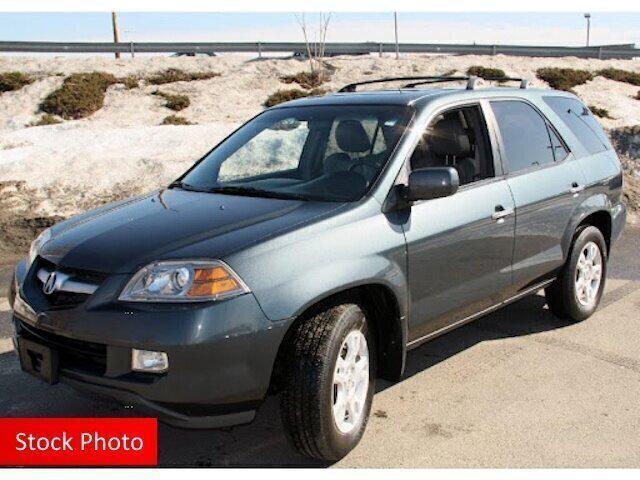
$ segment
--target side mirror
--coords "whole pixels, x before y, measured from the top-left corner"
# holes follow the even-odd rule
[[[459,177],[456,169],[452,167],[430,167],[412,171],[409,176],[408,185],[405,189],[404,194],[405,200],[411,202],[421,200],[435,199],[452,195],[456,192],[459,186]]]

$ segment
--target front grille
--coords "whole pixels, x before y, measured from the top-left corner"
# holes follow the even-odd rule
[[[106,371],[107,359],[107,352],[106,345],[73,339],[42,330],[27,324],[21,321],[16,321],[17,333],[24,338],[49,347],[58,353],[60,367],[64,369],[66,368],[103,376]]]
[[[58,266],[40,257],[39,256],[34,267],[35,274],[34,279],[37,288],[41,293],[47,277],[51,272],[66,276],[76,286],[80,285],[91,290],[97,289],[104,280],[106,275],[101,273]],[[76,291],[63,287],[49,294],[42,293],[47,302],[49,307],[55,309],[72,308],[83,304],[91,295],[91,293]]]
[[[70,292],[53,292],[55,293],[46,296],[48,302],[51,307],[56,308],[71,308],[80,305],[85,302],[90,295],[86,294]]]

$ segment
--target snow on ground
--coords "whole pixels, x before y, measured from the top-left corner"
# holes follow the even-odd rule
[[[42,195],[36,214],[41,216],[74,214],[83,207],[92,207],[92,198],[99,202],[102,197],[118,197],[118,192],[113,192],[115,186],[127,186],[128,193],[137,193],[164,184],[177,177],[233,128],[234,124],[213,123],[204,125],[184,126],[142,126],[134,128],[78,128],[66,124],[18,130],[0,135],[0,181],[24,181],[27,186],[43,193],[58,191],[60,195]]]
[[[262,110],[265,99],[276,90],[298,87],[281,83],[278,77],[307,69],[304,61],[280,58],[257,60],[238,55],[222,55],[217,57],[177,57],[149,56],[116,60],[108,57],[33,57],[11,56],[0,57],[0,72],[19,71],[33,75],[38,80],[20,90],[0,95],[0,222],[17,215],[21,218],[68,216],[111,200],[153,189],[172,180],[238,125]],[[531,77],[536,87],[545,87],[545,83],[535,78],[535,70],[541,67],[557,67],[595,70],[608,67],[640,71],[640,60],[599,60],[571,58],[534,58],[498,56],[432,56],[406,55],[399,60],[371,55],[359,57],[337,57],[327,60],[336,69],[330,83],[323,86],[332,90],[352,81],[386,76],[457,73],[464,73],[470,65],[502,68],[509,75]],[[39,118],[38,106],[44,97],[59,86],[67,74],[78,72],[104,71],[122,77],[129,75],[148,76],[168,68],[179,68],[186,71],[217,72],[222,75],[207,80],[175,83],[159,86],[145,85],[129,90],[120,84],[108,88],[104,107],[90,117],[53,126],[24,127]],[[575,90],[588,104],[608,109],[613,119],[602,120],[604,127],[611,128],[640,124],[640,101],[633,98],[640,88],[597,77]],[[177,114],[197,124],[192,126],[158,126],[164,117],[174,113],[163,106],[163,98],[150,94],[157,90],[188,95],[192,105]]]

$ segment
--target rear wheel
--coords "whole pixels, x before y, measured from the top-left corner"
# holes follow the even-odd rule
[[[578,232],[574,240],[570,256],[555,282],[546,289],[545,293],[550,310],[557,317],[575,321],[581,321],[592,315],[598,307],[604,289],[607,268],[606,245],[604,238],[599,229],[593,226],[587,226]]]
[[[285,373],[283,389],[281,393],[281,414],[286,433],[291,443],[300,453],[312,457],[332,461],[339,460],[357,445],[363,435],[369,416],[375,383],[375,343],[363,311],[356,304],[345,304],[329,308],[295,326],[286,346]]]

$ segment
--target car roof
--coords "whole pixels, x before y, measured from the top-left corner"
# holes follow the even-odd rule
[[[549,95],[573,97],[575,96],[567,92],[549,89],[496,87],[490,88],[467,89],[463,88],[412,88],[362,91],[358,92],[340,92],[321,96],[307,97],[282,103],[273,108],[281,108],[305,106],[373,105],[393,105],[408,106],[413,105],[419,108],[433,100],[448,97],[453,101],[471,98],[486,98],[508,96],[536,101],[542,95]]]

